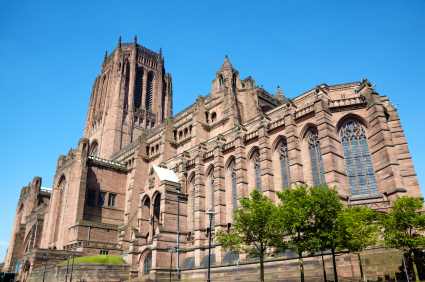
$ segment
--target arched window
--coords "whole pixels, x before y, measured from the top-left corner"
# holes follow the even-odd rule
[[[291,182],[289,166],[289,160],[288,155],[287,144],[283,142],[279,150],[280,156],[280,162],[282,177],[282,181],[284,190],[291,187]]]
[[[237,195],[236,178],[236,165],[234,165],[232,171],[232,181],[233,199],[233,210],[236,210],[237,208]]]
[[[63,195],[66,185],[66,178],[64,177],[62,177],[59,183],[58,188],[59,192],[57,208],[56,215],[56,220],[54,232],[54,236],[53,241],[56,242],[58,238],[59,228],[62,210]]]
[[[143,72],[144,71],[140,70],[137,75],[136,80],[136,86],[134,98],[135,107],[138,108],[140,108],[142,104],[143,88]]]
[[[309,151],[313,176],[313,179],[314,185],[318,186],[321,184],[326,184],[325,180],[324,173],[320,143],[318,140],[318,134],[314,132],[312,132],[308,138]]]
[[[155,229],[158,224],[160,220],[160,207],[161,195],[159,194],[158,193],[154,201],[153,210],[153,235],[155,235]],[[155,224],[156,222],[156,226]]]
[[[351,190],[352,196],[375,194],[379,193],[378,192],[375,176],[372,164],[364,128],[356,121],[349,121],[341,128],[341,137],[349,182]]]
[[[146,109],[148,109],[152,108],[152,102],[153,84],[153,76],[151,72],[148,76],[147,84],[146,95]]]
[[[149,253],[146,257],[144,261],[144,275],[145,275],[149,274],[150,270],[150,269],[152,266],[152,254],[150,251]]]
[[[255,180],[256,188],[260,193],[261,191],[261,187],[260,170],[260,157],[258,153],[257,154],[254,159],[254,164],[255,176]]]
[[[215,122],[217,117],[217,115],[215,112],[211,114],[211,122]]]
[[[215,210],[215,206],[214,191],[215,190],[214,183],[215,181],[213,172],[212,171],[211,182],[211,187],[212,203],[212,208],[213,212]],[[212,223],[212,230],[216,229],[215,228],[215,216],[213,216]]]

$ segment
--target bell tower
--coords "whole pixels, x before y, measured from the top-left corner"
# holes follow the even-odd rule
[[[136,35],[133,43],[121,43],[121,37],[119,38],[117,48],[108,56],[106,52],[101,68],[100,74],[95,80],[91,94],[84,132],[84,138],[90,139],[90,154],[101,158],[108,159],[114,154],[137,139],[142,132],[148,131],[161,124],[165,118],[172,114],[172,81],[171,74],[165,72],[161,47],[158,54],[138,44]]]

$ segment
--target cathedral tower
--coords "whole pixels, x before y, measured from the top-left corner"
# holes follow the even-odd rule
[[[171,74],[165,72],[161,48],[158,54],[138,44],[136,35],[133,43],[121,43],[121,36],[119,39],[117,48],[109,55],[105,54],[105,58],[102,64],[100,75],[95,80],[91,95],[84,132],[84,138],[90,139],[90,155],[106,159],[138,138],[142,132],[147,131],[161,124],[165,118],[172,114],[172,83]]]

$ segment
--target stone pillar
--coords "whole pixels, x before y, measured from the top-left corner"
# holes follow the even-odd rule
[[[271,199],[275,200],[275,192],[273,178],[273,165],[271,157],[271,152],[269,138],[267,131],[267,127],[262,123],[258,129],[259,148],[260,160],[260,169],[261,189],[261,193]]]
[[[338,153],[338,151],[343,152],[341,144],[338,137],[335,134],[335,128],[332,121],[332,115],[329,109],[329,99],[324,95],[314,102],[314,106],[316,122],[318,133],[318,139],[319,139],[326,184],[330,187],[337,185],[338,193],[345,198],[350,197],[350,191],[347,179],[346,169],[344,157]]]
[[[205,146],[201,145],[198,148],[198,152],[195,158],[195,215],[194,242],[194,246],[204,246],[207,242],[205,234],[206,234],[205,224],[205,214],[206,210],[205,203],[205,178],[204,171],[203,156],[207,149]],[[205,254],[205,249],[197,247],[194,252],[195,260],[195,267],[200,266],[202,260]]]
[[[223,155],[221,146],[218,142],[214,149],[214,207],[212,207],[215,213],[215,223],[213,227],[215,230],[215,235],[218,230],[225,230],[227,226],[226,218],[225,179],[225,173]],[[221,246],[215,246],[214,249],[216,264],[221,264],[223,258],[226,253],[221,251]]]
[[[299,139],[296,125],[294,120],[295,118],[295,107],[290,107],[285,115],[285,126],[287,145],[288,148],[289,168],[292,183],[300,184],[304,183],[303,168],[301,157],[301,153],[299,143]],[[291,186],[294,188],[294,185]]]

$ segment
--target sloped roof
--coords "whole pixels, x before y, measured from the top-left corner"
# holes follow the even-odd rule
[[[162,181],[166,180],[178,183],[179,181],[177,176],[174,172],[174,171],[158,167],[154,166],[152,167],[160,179]]]

